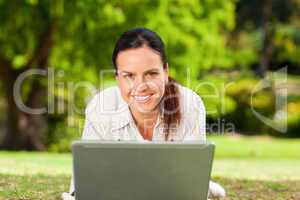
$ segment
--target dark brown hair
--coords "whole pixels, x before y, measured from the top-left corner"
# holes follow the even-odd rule
[[[163,64],[163,68],[166,69],[167,67],[167,59],[165,51],[164,44],[161,38],[154,32],[148,29],[144,28],[137,28],[126,31],[122,34],[118,40],[115,46],[112,57],[112,61],[114,66],[116,75],[117,75],[117,65],[116,61],[118,53],[128,49],[137,48],[141,47],[145,45],[150,48],[151,48],[159,53]],[[169,140],[168,139],[170,132],[174,125],[179,125],[181,117],[180,109],[179,94],[179,90],[177,85],[175,79],[168,77],[168,82],[165,87],[165,92],[163,97],[161,100],[160,105],[163,112],[163,120],[165,136],[165,140]]]

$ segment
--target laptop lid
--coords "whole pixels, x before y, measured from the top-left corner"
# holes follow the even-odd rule
[[[75,187],[75,194],[76,200],[157,200],[196,200],[207,200],[208,189],[212,166],[214,151],[214,144],[210,143],[184,142],[157,142],[141,143],[124,141],[120,142],[98,141],[86,141],[83,140],[74,142],[72,146],[73,152],[73,164]]]

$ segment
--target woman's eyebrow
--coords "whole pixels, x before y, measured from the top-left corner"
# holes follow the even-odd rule
[[[120,71],[120,73],[121,73],[134,74],[134,73],[127,71],[122,71],[124,70]]]
[[[145,74],[151,72],[158,72],[159,70],[155,68],[147,70],[146,71],[142,73]],[[119,72],[122,73],[126,73],[135,75],[135,73],[133,72],[131,72],[123,70]]]
[[[156,72],[160,71],[156,68],[152,68],[154,69],[150,69],[144,72],[144,74],[151,72]]]

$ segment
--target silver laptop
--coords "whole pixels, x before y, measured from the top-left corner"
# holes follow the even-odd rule
[[[81,140],[73,143],[72,147],[73,153],[73,164],[75,187],[75,196],[76,200],[206,200],[207,197],[215,146],[211,143],[179,142],[154,142],[144,143],[119,141],[87,141]]]

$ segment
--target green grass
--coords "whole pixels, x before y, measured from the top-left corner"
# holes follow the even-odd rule
[[[222,137],[214,136],[210,136],[208,140],[214,141],[216,145],[216,158],[213,169],[213,175],[216,176],[239,179],[258,180],[268,180],[272,181],[285,180],[300,180],[300,139],[276,139],[268,137],[252,137],[230,136]]]
[[[46,175],[42,174],[28,175],[24,175],[0,174],[0,199],[28,200],[31,199],[60,199],[62,191],[67,191],[69,182],[69,176],[62,175],[56,176],[58,175]]]
[[[296,160],[296,159],[300,160],[300,152],[299,154],[300,146],[300,139],[280,139],[272,138],[267,136],[253,137],[255,136],[249,137],[242,136],[236,135],[231,135],[227,136],[209,136],[207,140],[213,141],[216,145],[216,159],[225,158],[234,158],[238,159],[241,158],[269,159],[289,159]]]
[[[216,155],[212,174],[213,180],[221,183],[225,188],[229,199],[300,199],[300,156],[299,152],[300,148],[300,140],[277,139],[273,139],[265,137],[248,137],[224,136],[220,137],[214,136],[208,138],[216,143]],[[68,191],[72,160],[70,154],[14,152],[0,152],[0,200],[5,199],[60,199],[61,192]]]

